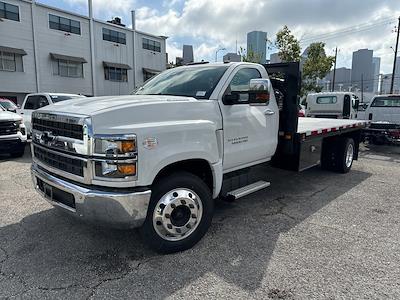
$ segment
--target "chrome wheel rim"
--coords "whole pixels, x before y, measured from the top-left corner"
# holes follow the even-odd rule
[[[349,144],[347,149],[346,156],[346,164],[347,168],[351,167],[353,160],[354,152],[354,148],[352,144]]]
[[[192,234],[195,231],[201,220],[203,211],[202,202],[199,196],[192,190],[184,188],[181,188],[172,190],[167,193],[157,202],[153,215],[153,225],[156,232],[163,239],[170,241],[178,241],[186,238]]]

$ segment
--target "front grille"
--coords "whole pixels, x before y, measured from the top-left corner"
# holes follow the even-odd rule
[[[77,139],[83,140],[83,127],[82,125],[66,123],[57,121],[43,119],[33,118],[32,121],[32,127],[34,130],[43,131],[41,132],[47,131],[51,132],[55,136],[60,136]]]
[[[371,129],[400,129],[400,125],[392,123],[380,123],[376,122],[378,123],[371,123],[370,126]]]
[[[0,122],[0,135],[7,135],[16,134],[18,129],[18,126],[16,122],[14,121],[7,121],[5,122]]]
[[[51,167],[79,176],[84,177],[84,170],[83,172],[85,162],[81,160],[67,157],[49,151],[45,149],[34,146],[34,154],[35,158]]]
[[[41,179],[37,178],[37,184],[40,190],[44,193],[46,197],[55,202],[61,203],[67,206],[75,209],[75,200],[74,196],[70,193],[64,191],[55,187],[48,185],[41,180]]]

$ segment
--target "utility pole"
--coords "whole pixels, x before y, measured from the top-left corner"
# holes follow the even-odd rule
[[[394,82],[395,75],[396,69],[396,64],[398,48],[399,41],[400,27],[400,16],[398,19],[397,33],[396,44],[394,56],[393,68],[392,77],[391,81],[390,94],[393,94]]]
[[[332,83],[331,92],[333,92],[335,88],[335,83],[336,69],[337,55],[338,49],[336,46],[335,51],[335,58],[334,62],[333,77]]]
[[[364,94],[364,85],[363,76],[363,72],[361,75],[361,103],[365,102],[364,101],[364,96],[363,98]]]

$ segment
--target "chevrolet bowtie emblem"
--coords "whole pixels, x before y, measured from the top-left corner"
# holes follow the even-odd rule
[[[56,136],[52,135],[52,133],[48,131],[44,131],[41,135],[40,133],[40,142],[46,144],[48,144],[56,140]]]

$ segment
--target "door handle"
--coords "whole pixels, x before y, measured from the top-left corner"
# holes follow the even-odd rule
[[[25,113],[22,112],[19,114],[23,115]]]
[[[275,113],[275,112],[269,109],[268,109],[264,111],[264,115],[269,116],[276,114]]]

